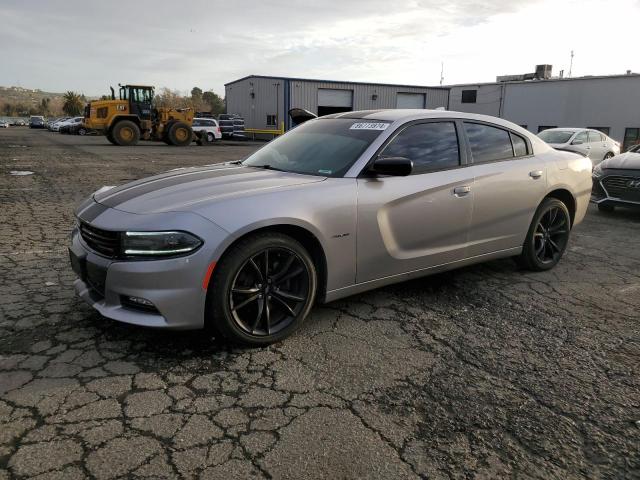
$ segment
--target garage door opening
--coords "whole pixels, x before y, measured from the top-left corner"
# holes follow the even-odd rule
[[[318,116],[326,115],[351,111],[353,110],[353,90],[333,89],[318,89]]]
[[[398,92],[397,97],[396,108],[403,109],[424,109],[426,104],[425,103],[425,94],[419,93],[408,93]]]

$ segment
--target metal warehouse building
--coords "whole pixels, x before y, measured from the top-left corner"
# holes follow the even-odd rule
[[[537,133],[547,128],[560,127],[584,127],[598,129],[623,144],[624,151],[629,146],[640,142],[640,75],[631,73],[624,75],[562,78],[459,85],[450,86],[449,109],[455,111],[471,112],[501,117],[520,125],[532,132]]]
[[[291,126],[287,113],[290,108],[303,108],[319,115],[355,110],[391,108],[431,108],[444,107],[449,110],[485,114],[504,118],[520,125],[535,133],[550,127],[586,127],[600,130],[623,144],[623,149],[640,142],[640,75],[629,72],[625,75],[599,76],[568,78],[551,78],[551,65],[538,65],[535,73],[501,77],[496,82],[432,87],[330,81],[280,77],[250,76],[226,84],[227,112],[244,116],[246,128],[277,129],[283,121],[287,130]]]
[[[283,121],[286,129],[291,127],[287,112],[292,108],[303,108],[320,116],[335,113],[355,110],[401,108],[428,108],[447,107],[449,95],[448,88],[348,82],[253,75],[225,84],[226,108],[228,113],[238,114],[245,118],[245,128],[268,129],[276,129]]]

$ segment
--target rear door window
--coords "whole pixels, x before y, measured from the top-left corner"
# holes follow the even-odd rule
[[[528,149],[527,144],[524,138],[519,135],[511,133],[511,138],[513,146],[514,153],[516,157],[528,155]]]
[[[482,124],[470,123],[465,122],[464,127],[471,150],[474,163],[482,163],[513,158],[514,154],[509,132],[500,128],[490,126]]]
[[[594,131],[589,131],[588,134],[590,143],[599,142],[603,141],[602,135],[598,132]]]

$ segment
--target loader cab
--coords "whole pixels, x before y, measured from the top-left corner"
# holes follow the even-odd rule
[[[154,93],[154,88],[149,86],[123,85],[125,86],[119,85],[119,96],[120,100],[128,101],[129,105],[129,112],[134,115],[136,115],[141,119],[145,119],[150,120],[152,115],[152,104]]]

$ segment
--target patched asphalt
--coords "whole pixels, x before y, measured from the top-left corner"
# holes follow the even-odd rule
[[[201,165],[242,158],[258,147],[253,143],[180,148],[148,143],[132,148],[113,147],[102,137],[74,137],[20,128],[0,130],[0,478],[74,479],[79,478],[385,478],[538,478],[640,478],[640,212],[620,211],[605,216],[591,206],[585,222],[574,230],[568,251],[557,269],[544,273],[520,272],[510,260],[496,261],[388,287],[315,308],[305,325],[292,338],[264,349],[240,349],[197,332],[169,333],[123,325],[103,318],[75,297],[66,249],[75,205],[94,190],[181,166]],[[10,171],[31,171],[31,175],[14,176]]]

